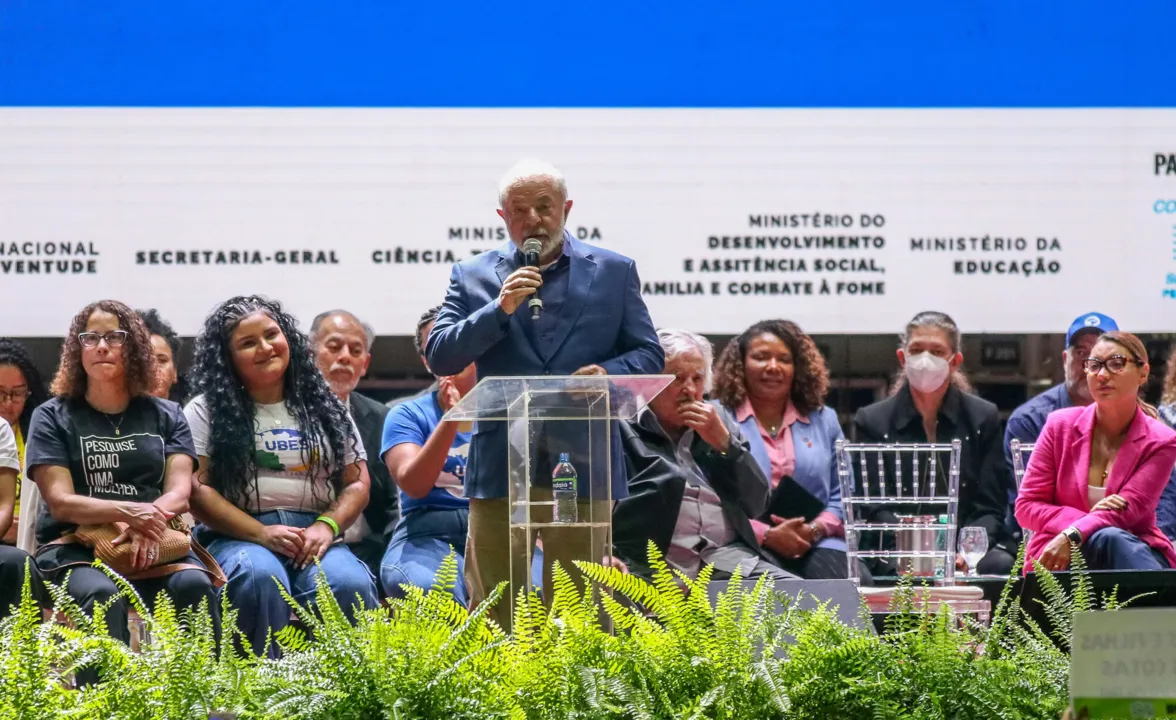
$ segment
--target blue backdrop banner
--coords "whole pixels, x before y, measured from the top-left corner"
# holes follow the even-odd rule
[[[632,3],[472,2],[414,3],[362,0],[262,2],[258,0],[0,0],[0,106],[402,107],[1173,107],[1176,103],[1170,35],[1176,24],[1176,4],[1170,0],[1141,0],[1118,4],[1081,0],[1063,4],[983,1],[884,3],[862,0],[822,3],[681,0]]]

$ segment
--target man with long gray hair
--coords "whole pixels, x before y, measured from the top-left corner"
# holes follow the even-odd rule
[[[750,521],[766,512],[771,486],[733,417],[718,404],[704,400],[712,385],[713,350],[708,339],[686,330],[660,329],[657,336],[667,358],[664,372],[675,378],[636,418],[621,424],[630,495],[617,503],[614,515],[614,544],[617,555],[637,574],[649,575],[646,548],[651,539],[669,565],[694,578],[705,564],[714,565],[714,579],[727,579],[738,566],[744,578],[769,575],[782,580],[797,578],[777,566],[758,543]]]

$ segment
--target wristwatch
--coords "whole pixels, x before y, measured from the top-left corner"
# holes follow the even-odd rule
[[[1082,535],[1075,527],[1069,527],[1063,531],[1064,536],[1065,534],[1072,544],[1080,546],[1082,542]]]
[[[820,541],[825,535],[825,530],[822,524],[815,521],[809,524],[812,536],[812,543],[814,544]]]

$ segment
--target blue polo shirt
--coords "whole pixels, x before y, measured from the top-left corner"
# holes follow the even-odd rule
[[[1013,469],[1010,443],[1014,438],[1023,443],[1035,443],[1043,429],[1047,416],[1055,410],[1071,407],[1072,403],[1064,383],[1046,390],[1015,409],[1008,420],[1004,436],[1004,455],[1011,474]]]
[[[409,443],[423,447],[430,436],[440,423],[443,413],[437,399],[437,393],[433,392],[394,406],[385,418],[381,447],[381,458],[392,448],[400,444]],[[400,490],[400,506],[403,514],[418,508],[468,508],[469,500],[461,496],[464,486],[468,452],[471,436],[471,432],[457,432],[443,469],[432,490],[423,498],[415,500]]]

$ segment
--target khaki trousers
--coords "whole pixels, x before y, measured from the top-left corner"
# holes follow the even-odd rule
[[[471,499],[465,563],[465,579],[472,609],[485,600],[500,582],[509,581],[510,585],[501,599],[489,613],[508,633],[511,629],[515,596],[528,580],[536,537],[541,537],[544,557],[542,597],[549,607],[553,596],[552,573],[553,562],[558,561],[580,589],[584,587],[582,575],[574,565],[572,560],[588,560],[600,564],[609,553],[610,525],[597,527],[577,526],[545,526],[531,529],[530,536],[525,538],[525,527],[510,528],[508,498],[496,499]],[[549,524],[552,518],[551,489],[533,488],[531,492],[532,501],[546,503],[532,506],[531,523]],[[582,522],[592,517],[596,523],[610,520],[611,502],[580,500],[578,504],[578,517]],[[510,536],[513,531],[515,556],[512,564]]]

